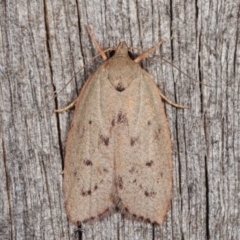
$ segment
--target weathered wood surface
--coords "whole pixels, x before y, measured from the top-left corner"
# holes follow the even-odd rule
[[[67,0],[23,1],[0,1],[0,36],[1,40],[0,53],[0,157],[0,239],[156,239],[240,239],[240,112],[239,100],[240,92],[240,2],[235,0],[219,1],[122,1],[73,1]],[[174,184],[172,204],[165,223],[159,227],[126,220],[117,214],[91,226],[85,224],[82,231],[77,231],[67,220],[64,208],[62,189],[62,176],[64,149],[72,115],[72,110],[59,115],[53,113],[53,109],[64,106],[74,100],[87,78],[99,65],[102,60],[96,61],[82,70],[57,98],[53,100],[54,90],[60,90],[77,71],[96,54],[95,50],[83,26],[88,24],[103,47],[116,46],[120,40],[124,40],[130,45],[146,49],[164,38],[166,42],[157,52],[194,78],[213,87],[208,87],[192,81],[157,57],[151,57],[141,64],[152,76],[164,94],[176,102],[189,106],[189,110],[181,110],[165,104],[173,144]]]

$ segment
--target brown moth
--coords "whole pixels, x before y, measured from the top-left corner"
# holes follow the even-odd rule
[[[128,57],[128,48],[125,42],[119,43],[112,58],[108,59],[88,28],[89,34],[103,58],[107,59],[88,79],[76,101],[76,106],[69,134],[67,140],[64,173],[64,192],[67,215],[71,222],[75,224],[90,222],[100,219],[117,210],[129,218],[145,221],[150,223],[161,224],[164,220],[169,207],[172,195],[172,150],[169,130],[163,104],[159,90],[149,74],[139,66],[138,62],[156,49],[162,42],[157,45],[148,52],[143,53],[133,61]]]

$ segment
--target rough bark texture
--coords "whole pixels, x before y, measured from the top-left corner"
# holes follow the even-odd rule
[[[125,1],[46,0],[42,1],[10,0],[0,2],[0,80],[0,177],[0,239],[156,239],[239,239],[240,231],[240,108],[239,104],[240,92],[240,0],[212,1],[165,1]],[[116,46],[120,40],[124,40],[130,45],[148,49],[161,39],[165,39],[166,43],[157,52],[195,79],[201,81],[209,86],[192,81],[177,70],[157,57],[152,57],[143,61],[142,65],[152,76],[164,94],[177,103],[190,106],[187,110],[177,109],[165,103],[173,147],[173,197],[171,207],[165,223],[158,228],[148,224],[128,221],[119,214],[115,214],[104,220],[93,225],[85,225],[77,231],[67,220],[64,207],[62,191],[62,177],[63,161],[66,139],[73,111],[68,111],[58,115],[53,113],[53,109],[64,106],[75,99],[83,84],[94,69],[99,66],[100,59],[83,69],[57,98],[53,99],[55,89],[59,91],[81,67],[97,54],[83,26],[88,24],[103,47]]]

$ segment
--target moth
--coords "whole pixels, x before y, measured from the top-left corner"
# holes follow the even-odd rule
[[[163,41],[159,42],[156,46],[132,60],[128,55],[128,45],[124,42],[120,42],[116,48],[114,56],[108,59],[105,53],[96,40],[88,26],[87,29],[90,36],[105,61],[89,78],[75,101],[75,110],[67,140],[64,167],[64,195],[67,214],[70,221],[75,224],[79,224],[99,220],[118,210],[128,218],[156,224],[163,223],[169,207],[172,195],[172,150],[169,129],[161,97],[162,95],[149,74],[139,66],[139,62],[158,47]],[[182,105],[173,104],[170,100],[170,103],[178,107]]]

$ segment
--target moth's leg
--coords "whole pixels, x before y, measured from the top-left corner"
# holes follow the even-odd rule
[[[154,46],[150,49],[148,51],[144,52],[135,59],[134,62],[138,63],[139,62],[143,59],[147,57],[148,57],[148,55],[153,53],[163,42],[164,44],[164,40],[162,40],[159,42]]]
[[[173,102],[164,95],[159,91],[161,97],[167,102],[173,106],[178,107],[176,108],[181,108],[185,109],[189,108],[186,106],[180,105]]]
[[[61,109],[57,109],[53,111],[59,113],[66,111],[67,110],[68,110],[74,106],[77,100],[76,98],[74,101],[67,106]]]
[[[85,25],[87,26],[85,26],[88,33],[92,41],[95,45],[98,51],[104,60],[108,59],[107,58],[107,55],[106,54],[100,45],[97,41],[92,32],[89,26]]]

